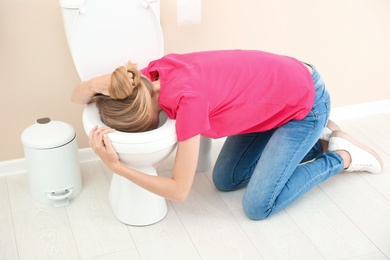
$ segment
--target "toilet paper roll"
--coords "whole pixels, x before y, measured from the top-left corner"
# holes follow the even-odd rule
[[[197,24],[201,23],[201,0],[177,0],[177,16],[178,24],[180,25],[193,24]]]

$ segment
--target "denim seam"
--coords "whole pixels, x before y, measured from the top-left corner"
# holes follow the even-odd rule
[[[326,175],[332,170],[333,170],[338,167],[336,166],[329,168],[328,171],[324,172],[323,174],[319,175],[315,178],[314,178],[304,186],[297,192],[292,196],[290,197],[291,199],[286,201],[286,204],[288,204],[295,199],[296,195],[300,193],[308,187],[314,182]]]
[[[280,186],[281,181],[286,175],[288,171],[286,170],[290,170],[292,168],[292,164],[290,163],[288,164],[287,164],[283,171],[284,173],[277,182],[276,187],[275,185],[274,191],[271,196],[268,204],[268,208],[269,212],[268,216],[274,211],[277,198],[280,194],[275,194],[276,188]],[[298,148],[294,154],[291,158],[294,159],[296,159],[295,158],[309,138],[312,134],[313,133],[313,129],[315,129],[316,125],[314,125],[311,129],[309,134],[307,135],[306,136],[304,140]],[[313,109],[312,111],[315,118],[313,121],[314,124],[317,124],[318,120],[318,116]],[[295,166],[298,167],[299,163]]]
[[[242,185],[243,182],[248,179],[248,175],[245,176],[241,181],[242,182],[238,182],[236,177],[237,175],[237,167],[238,169],[240,164],[241,166],[242,159],[245,158],[248,152],[255,142],[255,138],[256,139],[258,135],[256,135],[256,137],[252,139],[252,140],[249,145],[247,145],[245,150],[241,155],[241,156],[238,161],[239,162],[235,164],[235,167],[233,173],[233,182],[237,185]]]
[[[332,153],[340,159],[341,163],[341,165],[344,165],[344,161],[343,157],[339,154],[333,151],[328,151],[328,153]]]
[[[314,101],[313,107],[311,111],[314,117],[312,121],[314,125],[306,136],[304,140],[293,155],[292,154],[291,159],[295,159],[304,146],[303,144],[306,144],[309,138],[313,135],[314,129],[316,129],[320,115],[325,114],[320,112],[316,109],[316,105],[320,103],[325,103],[326,106],[330,106],[327,104],[330,103],[330,98],[325,100],[323,92],[322,94],[318,99]],[[276,201],[279,196],[283,188],[282,186],[279,194],[276,194],[276,188],[279,188],[281,184],[281,180],[285,178],[287,173],[292,169],[292,164],[290,163],[292,160],[285,166],[285,167],[280,178],[276,183],[275,187],[268,203],[268,216],[272,214],[275,210],[279,210],[280,206],[276,207]],[[323,87],[325,90],[325,83],[316,71],[312,74],[313,82],[315,86],[316,92]],[[283,205],[288,205],[294,198],[295,200],[296,195],[320,177],[324,176],[321,174],[320,176],[315,178],[308,183],[306,183],[304,187],[299,190],[299,192],[294,194],[291,199],[283,202]],[[329,119],[329,113],[326,118]],[[295,166],[298,167],[299,163]],[[292,175],[294,171],[292,171],[291,174]],[[334,167],[330,168],[333,169]]]

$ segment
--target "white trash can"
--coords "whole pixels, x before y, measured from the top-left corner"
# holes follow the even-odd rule
[[[46,203],[53,203],[54,207],[69,205],[69,200],[77,196],[81,191],[82,185],[77,143],[75,131],[72,126],[66,123],[58,121],[51,121],[50,118],[39,118],[35,124],[24,130],[21,136],[21,140],[24,146],[24,150],[31,194],[35,200]]]

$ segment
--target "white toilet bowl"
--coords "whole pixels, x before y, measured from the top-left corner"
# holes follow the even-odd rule
[[[175,120],[169,119],[163,111],[160,115],[160,123],[158,128],[154,130],[140,133],[126,133],[118,131],[108,134],[114,148],[117,152],[121,161],[129,167],[153,176],[158,176],[155,167],[162,161],[168,157],[176,147],[176,141]],[[164,218],[167,213],[167,207],[165,199],[140,187],[126,179],[114,173],[111,182],[109,192],[109,200],[114,213],[121,222],[131,225],[140,226],[152,224],[157,222]],[[83,114],[83,123],[86,134],[96,125],[104,127],[94,102],[85,108]]]
[[[112,72],[117,67],[123,65],[129,60],[138,64],[139,68],[145,67],[152,60],[163,56],[163,37],[159,19],[160,0],[154,0],[64,0],[60,0],[66,36],[76,69],[82,81],[88,80],[93,77]],[[174,121],[167,119],[161,127],[153,131],[141,133],[126,133],[116,132],[109,135],[115,149],[118,153],[121,161],[127,165],[150,175],[156,175],[155,166],[172,152],[176,144]],[[147,225],[152,224],[164,218],[167,212],[167,207],[165,199],[145,190],[114,173],[110,185],[109,200],[115,216],[124,223],[131,225]],[[94,125],[103,126],[95,105],[91,104],[86,106],[83,115],[83,123],[87,135]]]

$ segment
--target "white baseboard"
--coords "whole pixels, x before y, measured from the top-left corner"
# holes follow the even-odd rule
[[[361,117],[390,112],[390,99],[384,100],[347,106],[332,108],[331,114],[330,118],[335,121],[353,118]],[[13,174],[22,173],[27,171],[25,159],[23,158],[19,159],[11,160],[0,162],[0,177],[9,175]],[[99,159],[97,155],[93,152],[91,148],[84,148],[79,150],[79,157],[80,163],[91,161]]]
[[[91,148],[82,148],[84,149],[79,149],[79,159],[81,163],[83,162],[99,160],[99,157],[95,154]]]
[[[386,99],[386,100],[375,101],[375,102],[364,103],[353,105],[333,108],[331,109],[331,113],[330,118],[335,121],[340,120],[355,118],[368,116],[377,114],[386,113],[390,112],[390,99]]]
[[[10,160],[6,161],[0,162],[0,177],[2,176],[13,175],[11,174],[21,173],[26,171],[26,166],[25,159],[23,158],[21,159]]]
[[[27,169],[26,162],[24,158],[20,158],[20,159],[11,160],[0,162],[0,177],[14,174],[23,173],[27,171]],[[93,152],[94,151],[90,148],[82,148],[84,149],[79,149],[79,157],[80,163],[97,160],[100,158]]]

